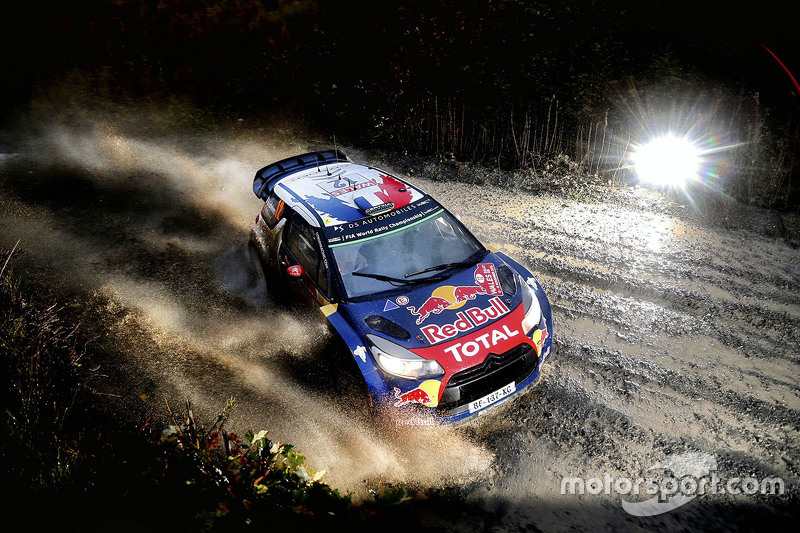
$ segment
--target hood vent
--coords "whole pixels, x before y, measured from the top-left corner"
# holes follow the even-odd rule
[[[372,315],[365,318],[364,321],[370,328],[376,331],[401,340],[408,340],[410,337],[410,333],[402,327],[394,322],[380,315]]]
[[[513,296],[517,291],[517,286],[515,281],[515,277],[510,267],[506,265],[502,265],[497,268],[498,275],[502,289],[505,294]]]

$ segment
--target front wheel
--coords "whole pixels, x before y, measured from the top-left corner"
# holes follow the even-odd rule
[[[337,389],[342,392],[342,396],[345,400],[343,407],[354,412],[358,418],[367,419],[372,418],[374,414],[373,410],[374,408],[373,401],[362,375],[354,375],[359,369],[342,368],[337,374]]]
[[[373,417],[373,400],[363,376],[357,364],[353,359],[355,356],[338,334],[330,327],[323,350],[325,359],[329,367],[329,374],[332,378],[330,392],[335,402],[343,409],[354,414],[360,418],[368,419]]]

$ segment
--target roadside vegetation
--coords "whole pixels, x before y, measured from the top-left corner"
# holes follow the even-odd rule
[[[232,398],[210,425],[196,421],[190,402],[174,410],[165,397],[165,410],[171,423],[158,425],[151,416],[136,428],[102,410],[103,400],[91,387],[99,355],[81,338],[79,326],[68,325],[55,306],[46,307],[25,297],[10,268],[23,251],[0,249],[0,365],[3,429],[0,439],[0,469],[5,475],[0,496],[17,519],[25,521],[28,530],[95,530],[120,525],[131,528],[190,531],[239,529],[246,526],[304,530],[320,527],[376,527],[390,531],[398,529],[398,515],[403,514],[403,528],[422,525],[404,489],[383,486],[369,501],[354,503],[350,494],[342,494],[324,481],[325,470],[314,471],[292,445],[270,441],[266,430],[238,435],[225,431],[224,423],[237,405]]]
[[[759,42],[758,25],[770,10],[756,10],[751,18],[686,1],[649,3],[569,1],[562,2],[419,0],[401,2],[214,0],[155,2],[120,0],[87,8],[64,4],[41,16],[34,3],[25,8],[34,11],[16,23],[14,46],[30,52],[12,60],[2,74],[10,77],[0,116],[14,117],[19,110],[48,118],[99,100],[111,100],[123,106],[152,102],[175,110],[187,104],[213,122],[225,116],[250,126],[282,119],[315,127],[327,148],[335,134],[341,142],[513,172],[521,185],[538,187],[560,166],[602,183],[625,180],[627,160],[633,146],[666,131],[688,136],[703,149],[715,151],[714,162],[704,169],[705,186],[712,192],[750,205],[788,210],[800,207],[797,160],[800,155],[800,124],[791,80]],[[780,58],[795,53],[770,18],[769,43]],[[675,25],[687,36],[676,40]]]
[[[0,446],[0,461],[5,477],[3,487],[44,490],[60,486],[75,479],[83,459],[79,451],[84,445],[86,437],[81,428],[75,426],[73,412],[81,410],[84,399],[83,383],[88,376],[83,354],[78,347],[75,335],[76,329],[68,327],[58,316],[58,310],[53,306],[42,309],[32,305],[22,294],[11,272],[12,262],[24,254],[16,248],[12,250],[0,249],[0,368],[2,376],[2,409],[3,425]]]

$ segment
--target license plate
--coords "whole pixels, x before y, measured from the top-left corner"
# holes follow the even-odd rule
[[[515,382],[511,382],[511,383],[477,400],[472,401],[469,405],[470,413],[473,413],[490,405],[511,394],[516,391]]]

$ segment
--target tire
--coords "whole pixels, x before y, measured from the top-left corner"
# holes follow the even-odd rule
[[[359,418],[368,419],[373,418],[373,401],[365,381],[351,351],[341,339],[337,333],[331,330],[329,340],[323,349],[323,355],[332,367],[330,374],[334,380],[330,390],[336,402],[345,410],[355,413]]]
[[[358,369],[355,365],[351,365],[354,369],[346,368],[342,368],[338,373],[338,387],[342,392],[343,397],[348,399],[347,404],[355,413],[359,418],[368,419],[373,418],[373,401],[365,382]],[[356,371],[360,374],[358,376],[354,375]]]
[[[254,243],[248,242],[247,258],[248,272],[245,293],[245,298],[247,302],[256,305],[268,305],[272,299],[266,277],[262,261],[259,253]]]

